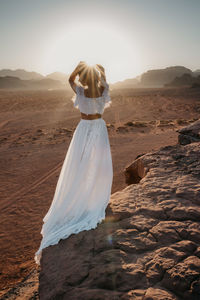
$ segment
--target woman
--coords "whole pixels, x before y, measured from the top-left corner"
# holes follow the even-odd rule
[[[60,239],[64,239],[72,234],[76,234],[81,231],[95,228],[105,217],[105,210],[110,198],[113,175],[113,170],[111,152],[106,124],[102,116],[103,110],[111,105],[111,99],[109,93],[109,86],[106,81],[105,70],[101,65],[89,66],[84,62],[80,62],[71,75],[69,79],[69,83],[76,94],[72,98],[73,103],[75,108],[79,109],[81,113],[81,119],[75,130],[66,155],[58,180],[53,200],[49,209],[43,220],[44,223],[42,227],[41,233],[43,237],[39,248],[34,257],[36,263],[40,266],[40,261],[42,254],[42,249],[58,243]],[[75,79],[78,74],[80,85],[76,85]]]

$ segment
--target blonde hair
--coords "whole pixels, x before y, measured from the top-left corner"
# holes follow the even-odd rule
[[[99,64],[98,64],[91,66],[84,62],[82,62],[80,66],[80,70],[78,74],[79,76],[79,82],[84,85],[83,82],[84,84],[92,86],[97,85],[100,83],[101,79],[101,77],[104,77],[105,79],[105,71],[103,67]]]

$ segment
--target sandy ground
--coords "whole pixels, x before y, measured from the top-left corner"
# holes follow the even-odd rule
[[[74,92],[58,91],[0,91],[0,159],[1,163],[0,174],[1,185],[0,190],[0,274],[0,297],[4,295],[10,290],[9,299],[16,293],[16,289],[10,289],[19,285],[23,290],[23,281],[29,282],[34,294],[37,290],[37,278],[36,265],[34,261],[34,253],[38,249],[41,239],[42,218],[47,212],[53,198],[58,177],[74,131],[80,119],[80,112],[74,108],[70,99]],[[160,89],[139,89],[111,90],[112,103],[111,107],[105,110],[103,117],[107,124],[113,161],[114,176],[113,180],[112,193],[122,189],[126,186],[123,173],[123,169],[129,164],[140,154],[158,150],[161,146],[177,144],[178,131],[176,130],[200,118],[200,89]],[[34,279],[30,282],[30,274]],[[30,295],[23,298],[30,299]],[[27,294],[24,290],[23,295]]]

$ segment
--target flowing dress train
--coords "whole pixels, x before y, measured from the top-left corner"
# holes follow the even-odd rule
[[[43,219],[43,225],[41,230],[42,238],[40,246],[36,253],[34,258],[36,263],[40,265],[40,261],[42,254],[42,249],[58,243],[60,239],[64,239],[73,233],[76,234],[81,231],[96,228],[97,224],[101,222],[105,217],[105,210],[110,199],[113,174],[112,158],[107,128],[103,118],[89,120],[81,119],[78,124],[74,132],[66,155],[60,173],[52,202],[50,207]],[[92,104],[94,112],[94,107],[99,107],[98,102],[102,100],[101,109],[96,109],[101,112],[110,105],[111,100],[106,89],[103,96],[92,100],[97,100],[96,105]],[[89,99],[83,99],[80,91],[77,87],[77,96],[72,98],[75,107],[80,109],[81,105],[77,105],[82,101],[86,101]],[[88,107],[91,107],[91,101],[88,101]]]

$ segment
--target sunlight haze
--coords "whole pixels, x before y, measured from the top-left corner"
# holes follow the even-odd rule
[[[200,40],[198,31],[200,27],[200,1],[196,0],[187,1],[183,0],[121,0],[83,1],[45,0],[41,1],[37,0],[33,2],[25,0],[0,0],[0,42],[1,46],[0,69],[23,69],[38,72],[44,75],[57,71],[70,74],[79,62],[83,60],[93,64],[100,63],[105,67],[108,81],[113,82],[135,77],[150,69],[161,68],[176,65],[182,65],[193,70],[200,68],[199,56],[200,50]]]

